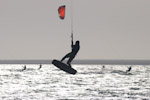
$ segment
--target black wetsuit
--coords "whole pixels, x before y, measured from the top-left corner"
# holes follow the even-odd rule
[[[66,58],[70,58],[69,59],[67,62],[67,63],[70,67],[71,60],[72,61],[78,52],[80,48],[79,42],[78,44],[77,41],[75,45],[73,45],[73,41],[71,47],[72,47],[72,51],[64,56],[61,61],[62,61]]]

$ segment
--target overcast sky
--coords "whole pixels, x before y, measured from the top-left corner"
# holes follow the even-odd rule
[[[135,60],[150,60],[150,0],[73,0],[73,20],[74,36],[74,40],[80,40],[81,44],[81,48],[76,58],[77,59],[104,59]],[[71,4],[71,0],[0,0],[0,60],[26,60],[33,59],[37,60],[54,59],[60,59],[67,53],[71,51],[71,43],[70,39],[71,29],[71,12],[70,8]],[[64,21],[59,19],[57,10],[60,5],[66,5],[66,16]]]

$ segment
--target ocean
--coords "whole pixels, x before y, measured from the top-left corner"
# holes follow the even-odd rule
[[[43,64],[41,69],[37,69],[39,68],[39,64],[1,64],[0,67],[0,100],[150,100],[150,66],[146,65],[133,65],[131,70],[127,75],[126,71],[130,65],[106,65],[103,69],[103,65],[97,64],[98,65],[73,64],[72,67],[78,71],[77,74],[73,75],[67,73],[55,67],[54,65],[50,64]],[[24,66],[26,66],[27,70],[22,70]]]

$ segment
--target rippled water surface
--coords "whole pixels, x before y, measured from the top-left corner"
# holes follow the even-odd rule
[[[52,65],[43,65],[41,69],[39,71],[38,69],[39,65],[26,65],[27,69],[27,70],[22,71],[24,65],[0,65],[0,100],[56,100],[61,99],[61,100],[65,99],[82,100],[150,100],[150,66],[132,66],[132,71],[128,74],[125,73],[125,72],[129,66],[117,65],[106,65],[104,69],[103,70],[102,65],[73,65],[72,67],[76,69],[79,72],[75,75],[68,74],[60,70],[54,66]]]

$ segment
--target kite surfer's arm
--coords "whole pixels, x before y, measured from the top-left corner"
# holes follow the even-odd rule
[[[72,40],[71,46],[73,49],[73,42]]]
[[[72,49],[73,47],[73,34],[72,32],[71,39],[72,37],[71,44]]]

